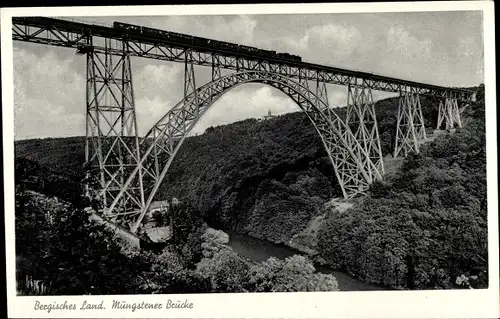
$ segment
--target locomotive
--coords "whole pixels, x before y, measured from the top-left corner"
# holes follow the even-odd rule
[[[113,27],[123,31],[130,35],[136,35],[154,40],[168,40],[179,44],[199,46],[214,49],[223,49],[234,51],[247,53],[253,56],[257,56],[265,58],[269,58],[294,62],[302,62],[302,58],[299,56],[286,53],[278,53],[274,51],[265,50],[253,47],[215,40],[178,33],[169,31],[165,31],[147,27],[140,26],[119,22],[114,22]]]

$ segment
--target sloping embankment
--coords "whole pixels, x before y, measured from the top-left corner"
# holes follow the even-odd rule
[[[300,232],[292,237],[289,241],[285,243],[288,246],[304,253],[311,257],[311,258],[317,262],[322,263],[317,251],[317,245],[318,241],[317,237],[318,231],[328,214],[334,211],[341,213],[345,212],[353,206],[353,203],[347,200],[338,198],[334,198],[323,205],[321,214],[311,219],[306,228],[305,228]]]

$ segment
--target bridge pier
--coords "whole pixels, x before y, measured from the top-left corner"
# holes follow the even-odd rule
[[[185,52],[185,60],[184,65],[185,63],[184,90],[184,97],[193,92],[196,91],[196,85],[194,68],[194,64],[191,62],[192,58],[192,52],[193,51],[189,50]]]
[[[365,163],[370,180],[381,179],[385,172],[378,128],[378,124],[376,116],[371,88],[361,85],[362,86],[348,84],[348,90],[347,103],[346,124],[353,133],[354,138],[360,143],[365,152],[364,154],[358,154],[361,158],[365,157],[364,163]]]
[[[460,115],[460,112],[457,99],[447,97],[443,100],[440,100],[439,104],[439,108],[438,119],[436,129],[439,130],[444,122],[446,130],[451,129],[455,127],[455,124],[459,128],[463,127],[462,126]]]
[[[419,153],[419,143],[427,139],[421,105],[419,95],[415,90],[411,89],[408,91],[402,92],[401,90],[400,95],[398,109],[396,133],[395,146],[393,157],[395,158],[401,156],[406,157],[411,152]]]
[[[211,57],[212,59],[212,81],[213,81],[221,77],[221,70],[220,66],[221,64],[220,60],[220,56],[214,53]]]
[[[362,85],[349,85],[346,124],[341,126],[336,114],[329,105],[326,81],[318,76],[315,82],[315,94],[312,94],[311,85],[304,75],[299,72],[299,82],[306,90],[305,94],[314,102],[316,106],[328,119],[330,123],[321,125],[322,134],[327,142],[325,146],[331,161],[334,167],[336,176],[343,193],[344,198],[348,199],[364,193],[373,181],[381,179],[384,173],[384,167],[376,117],[371,89]],[[342,132],[343,138],[348,143],[343,147],[338,147],[333,132]],[[319,120],[315,116],[314,121]]]
[[[330,127],[335,123],[339,123],[335,119],[335,115],[329,103],[326,82],[322,79],[318,77],[316,81],[315,91],[316,95],[312,97],[315,104],[325,115],[332,124],[327,125],[323,125],[322,129],[326,142],[325,146],[331,162],[333,164],[336,177],[342,191],[343,197],[346,199],[354,196],[366,187],[364,176],[358,169],[357,165],[354,165],[349,159],[350,155],[348,150],[337,147],[334,136],[335,129],[340,131],[343,129],[340,126],[336,128]],[[308,93],[311,92],[308,81],[304,80],[302,81],[302,85],[308,89]],[[351,151],[356,147],[351,146]]]
[[[118,218],[123,219],[135,214],[144,203],[144,195],[142,181],[142,168],[137,174],[125,193],[120,199],[118,204],[120,215],[115,212],[111,213],[106,210],[123,188],[125,182],[133,170],[139,165],[140,159],[139,145],[130,60],[126,47],[126,42],[122,42],[122,55],[112,54],[108,49],[112,48],[112,39],[105,39],[105,52],[96,52],[91,45],[87,52],[86,115],[86,146],[85,151],[86,171],[86,191],[89,196],[99,198],[103,206],[101,212],[115,222]]]

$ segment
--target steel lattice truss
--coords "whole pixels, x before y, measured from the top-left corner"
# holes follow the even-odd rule
[[[370,88],[360,87],[355,87],[348,85],[348,99],[346,119],[346,123],[353,133],[354,138],[360,143],[366,152],[368,157],[363,161],[370,161],[375,164],[375,169],[369,172],[371,175],[369,180],[381,179],[384,174],[384,169],[382,152],[379,135],[375,109],[373,100],[373,96]],[[357,156],[361,157],[361,153]]]
[[[105,208],[115,200],[130,172],[136,168],[140,159],[138,134],[129,57],[124,50],[122,56],[92,52],[87,52],[87,132],[86,147],[87,185],[94,185],[86,190],[95,193],[88,196],[98,197]],[[119,203],[120,211],[128,213],[137,207],[143,206],[144,202],[141,174],[138,174],[136,180],[121,197]]]
[[[111,27],[93,25],[49,18],[36,17],[32,18],[13,18],[12,36],[15,40],[74,48],[87,55],[87,128],[86,157],[88,194],[102,203],[104,216],[137,232],[175,156],[186,137],[210,106],[226,92],[239,85],[252,82],[267,84],[283,92],[299,105],[317,130],[328,155],[345,198],[350,198],[364,193],[372,182],[383,177],[384,167],[372,90],[398,92],[400,96],[398,111],[395,157],[419,151],[419,144],[426,140],[426,136],[419,95],[429,95],[444,101],[439,107],[438,129],[445,121],[447,129],[461,124],[458,102],[475,100],[474,92],[459,89],[442,87],[304,62],[279,60],[259,57],[236,51],[218,50],[182,45],[159,39],[153,40],[139,36],[133,36]],[[185,63],[184,98],[157,122],[144,138],[139,141],[130,65],[130,56]],[[347,114],[344,122],[328,104],[327,84],[348,86]],[[211,67],[212,81],[199,87],[196,82],[195,65]],[[222,68],[234,73],[223,76]]]
[[[370,175],[368,171],[375,167],[375,163],[370,163],[358,158],[355,154],[362,154],[364,158],[368,158],[364,149],[351,134],[343,121],[333,112],[308,88],[285,76],[273,73],[254,71],[233,73],[206,84],[187,96],[167,113],[147,134],[142,145],[143,149],[141,161],[125,183],[123,189],[109,207],[109,211],[114,211],[116,206],[142,168],[144,169],[145,203],[138,215],[132,232],[137,230],[174,158],[185,138],[210,106],[227,91],[239,85],[252,82],[263,83],[274,87],[283,92],[297,103],[304,111],[315,127],[319,134],[338,176],[341,171],[347,171],[351,168],[359,172],[356,176],[366,182]],[[359,185],[360,181],[344,180],[346,184],[341,186],[346,188],[345,192],[347,193],[352,184]],[[357,193],[367,189],[356,189]]]
[[[177,62],[186,62],[197,65],[210,66],[217,64],[219,68],[241,71],[258,71],[282,74],[295,79],[304,78],[311,81],[318,79],[322,82],[340,85],[358,85],[375,90],[391,92],[410,92],[444,98],[452,98],[462,100],[474,100],[474,92],[460,89],[449,88],[432,85],[367,73],[304,62],[288,62],[258,57],[240,53],[224,51],[218,52],[211,49],[190,47],[159,40],[154,41],[150,39],[139,37],[132,37],[122,31],[109,27],[42,17],[14,17],[12,27],[12,38],[16,40],[64,47],[79,48],[92,45],[94,51],[122,55],[124,42],[129,55],[138,57]],[[112,39],[108,48],[104,44],[106,39]]]
[[[313,88],[315,88],[316,94],[310,97],[318,109],[322,111],[330,121],[332,125],[336,125],[335,131],[341,133],[345,142],[345,147],[339,147],[339,145],[325,145],[331,161],[335,169],[336,176],[343,193],[344,198],[351,198],[364,193],[372,182],[376,179],[381,179],[380,171],[383,171],[383,163],[376,158],[370,155],[371,149],[367,147],[362,139],[351,128],[347,122],[337,121],[338,116],[329,105],[326,84],[318,78],[316,81],[309,81],[307,76],[299,76],[299,84],[303,87],[307,89],[307,94],[312,94]],[[369,105],[364,103],[362,107],[357,100],[356,108],[365,108]],[[364,124],[365,119],[369,121],[367,116],[362,115],[361,120]],[[364,92],[364,90],[356,91],[356,96],[358,96],[358,92]],[[328,128],[322,133],[327,135]],[[363,167],[367,170],[360,170],[359,167]],[[351,151],[353,149],[355,160],[353,160],[353,153]]]
[[[398,157],[402,154],[406,157],[411,152],[419,153],[419,145],[427,139],[420,101],[419,94],[412,92],[400,96],[398,108],[397,124],[394,157]]]
[[[460,112],[457,99],[444,98],[444,104],[442,99],[439,103],[438,120],[436,129],[437,128],[439,131],[444,121],[446,130],[454,128],[456,123],[458,128],[461,128],[462,126],[460,115]]]

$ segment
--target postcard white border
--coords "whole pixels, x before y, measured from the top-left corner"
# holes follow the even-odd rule
[[[453,2],[416,2],[304,4],[173,6],[73,7],[42,8],[1,8],[1,31],[2,67],[4,167],[4,175],[8,309],[8,317],[69,318],[119,317],[124,318],[216,318],[381,318],[414,318],[418,317],[447,318],[495,318],[500,315],[499,296],[498,253],[498,195],[496,133],[496,113],[494,3],[490,1],[457,1]],[[347,292],[275,293],[167,295],[99,296],[38,297],[17,297],[15,290],[14,209],[14,170],[13,155],[14,151],[13,84],[13,63],[11,29],[11,17],[32,15],[57,16],[121,16],[255,14],[357,13],[368,12],[458,11],[483,10],[485,48],[484,52],[486,97],[487,164],[489,265],[490,269],[489,288],[484,290]],[[188,299],[196,305],[191,310],[119,311],[109,309],[105,311],[53,311],[49,313],[32,309],[36,299],[44,303],[63,302],[81,304],[82,300],[97,302],[104,300],[108,304],[113,300],[160,302],[164,304],[167,299],[176,300]]]

